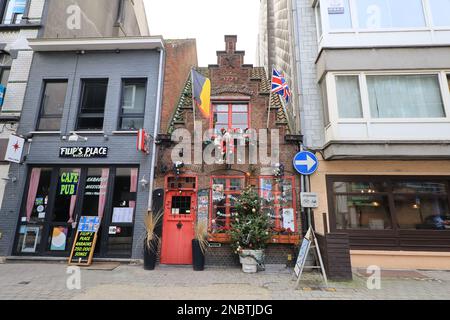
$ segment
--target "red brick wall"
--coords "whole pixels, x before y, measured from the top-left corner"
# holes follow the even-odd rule
[[[187,78],[192,67],[196,67],[198,63],[196,43],[196,39],[184,39],[180,40],[165,40],[166,54],[166,61],[165,70],[164,89],[163,102],[161,120],[161,132],[165,132],[179,98],[181,92],[184,87]]]

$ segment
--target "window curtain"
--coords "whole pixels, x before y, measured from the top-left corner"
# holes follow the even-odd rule
[[[130,188],[130,192],[133,193],[137,192],[137,185],[138,173],[138,169],[131,169],[131,177]],[[136,201],[131,201],[130,200],[129,205],[131,208],[135,208],[136,206]]]
[[[41,172],[41,168],[33,168],[31,173],[27,201],[26,210],[27,222],[29,222],[30,221],[33,210],[35,203],[37,193],[40,179]]]
[[[406,76],[402,75],[400,76],[368,76],[367,81],[371,113],[373,118],[438,118],[445,117],[445,114],[437,75],[416,75]]]
[[[68,223],[72,223],[74,222],[73,217],[75,206],[77,198],[77,194],[71,196],[70,206],[69,217]],[[81,169],[75,169],[77,170],[73,170],[73,172],[78,174],[79,179],[80,179]],[[78,194],[78,189],[77,192]]]
[[[360,89],[359,84],[359,80],[358,76],[336,76],[336,85],[338,104],[339,118],[362,118],[362,110]]]
[[[109,168],[105,168],[107,169],[102,169],[102,173],[101,180],[99,197],[98,214],[99,218],[101,219],[103,218],[106,201],[107,193],[107,189],[109,174]]]

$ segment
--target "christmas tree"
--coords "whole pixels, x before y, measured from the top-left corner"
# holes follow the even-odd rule
[[[251,187],[247,187],[242,193],[236,201],[236,212],[234,215],[234,220],[229,231],[232,243],[232,247],[236,253],[240,253],[244,249],[256,250],[264,249],[270,237],[270,217],[261,213],[261,199],[255,191]]]

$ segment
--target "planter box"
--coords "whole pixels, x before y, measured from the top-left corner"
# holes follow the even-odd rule
[[[268,243],[277,244],[291,244],[298,245],[300,242],[300,235],[293,234],[291,235],[274,235],[269,239]],[[209,242],[224,243],[230,243],[231,241],[231,237],[227,234],[209,234],[208,239]]]
[[[231,242],[231,238],[230,235],[223,233],[218,233],[214,234],[209,234],[208,239],[209,242],[224,243],[229,243]]]
[[[291,235],[273,235],[269,241],[270,243],[277,244],[291,244],[298,245],[300,242],[300,235],[293,234]]]

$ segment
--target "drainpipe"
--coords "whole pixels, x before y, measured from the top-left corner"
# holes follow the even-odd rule
[[[164,44],[162,42],[162,46],[163,47],[159,48],[160,54],[159,70],[159,74],[157,94],[156,110],[154,126],[153,140],[153,144],[152,148],[153,152],[152,158],[150,178],[150,186],[148,208],[149,211],[152,210],[153,200],[154,181],[155,173],[155,167],[157,156],[157,151],[156,138],[159,132],[160,126],[160,118],[162,106],[162,98],[164,83],[165,54]]]

